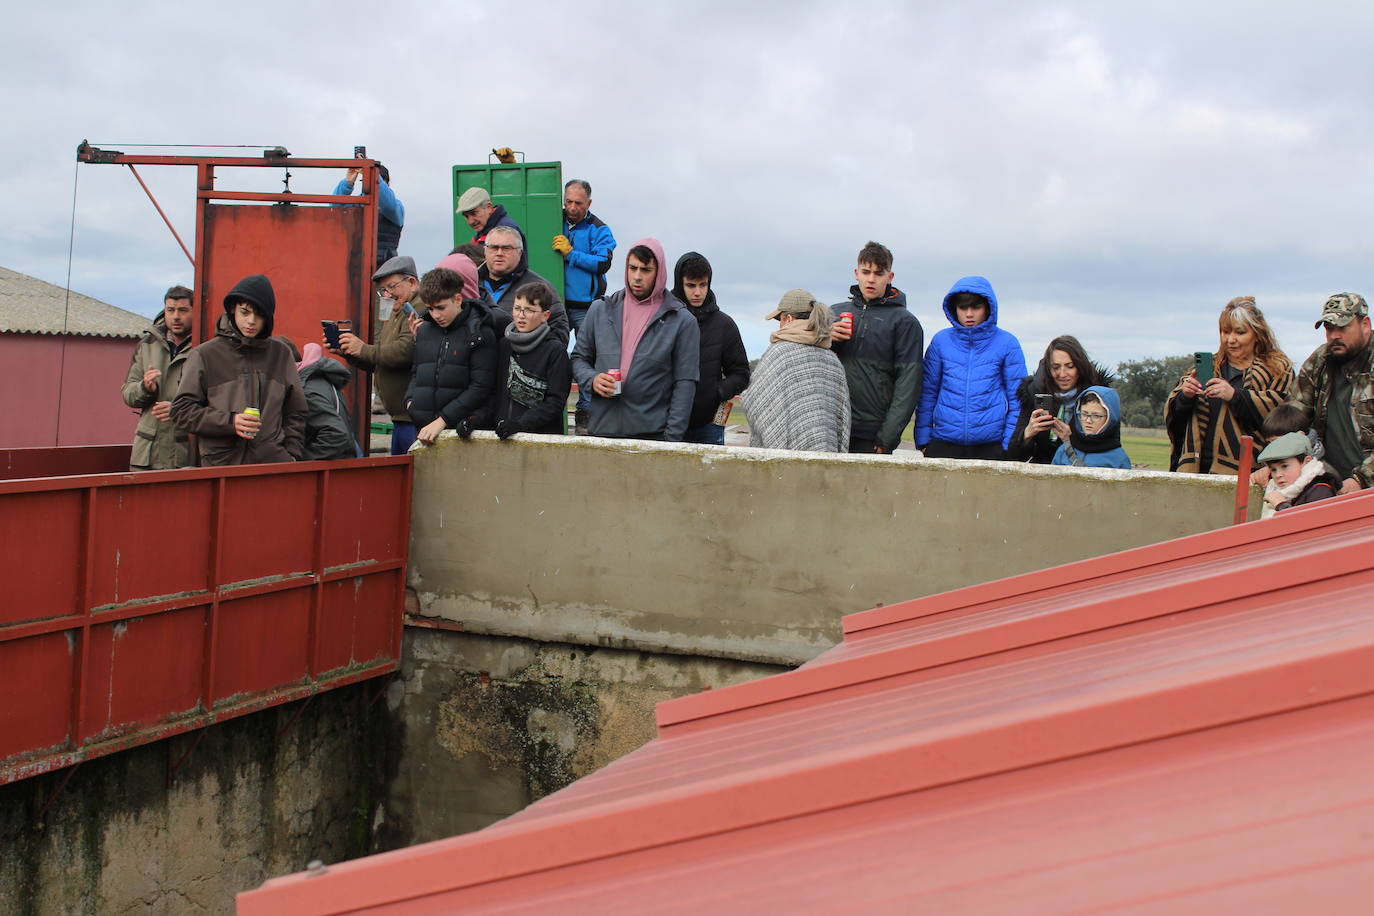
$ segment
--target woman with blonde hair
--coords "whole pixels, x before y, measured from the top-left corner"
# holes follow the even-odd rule
[[[1253,436],[1257,450],[1265,444],[1260,427],[1267,414],[1286,400],[1293,383],[1293,368],[1287,356],[1277,347],[1274,336],[1253,296],[1232,298],[1219,315],[1220,347],[1213,357],[1212,376],[1204,385],[1193,368],[1184,376],[1166,401],[1165,422],[1171,443],[1171,471],[1236,475],[1239,466],[1241,436]]]

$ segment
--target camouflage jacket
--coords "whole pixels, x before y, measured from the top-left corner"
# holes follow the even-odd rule
[[[1326,442],[1328,401],[1330,390],[1329,370],[1339,367],[1345,372],[1352,383],[1350,411],[1364,456],[1362,463],[1355,469],[1354,476],[1364,488],[1374,486],[1374,343],[1343,364],[1329,364],[1327,344],[1318,347],[1302,366],[1298,374],[1295,393],[1289,402],[1305,411],[1322,441]]]

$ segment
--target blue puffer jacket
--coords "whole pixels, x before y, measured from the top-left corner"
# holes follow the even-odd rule
[[[1019,341],[1012,334],[997,327],[998,301],[989,281],[979,275],[958,279],[944,299],[943,309],[952,326],[935,334],[924,356],[924,377],[913,440],[919,449],[935,439],[960,445],[998,444],[1007,449],[1018,417],[1016,390],[1027,369]],[[951,309],[950,298],[961,292],[973,292],[986,298],[990,304],[990,316],[976,327],[961,327]]]
[[[605,278],[613,259],[616,241],[610,228],[593,214],[588,213],[586,217],[570,227],[565,216],[563,223],[563,233],[572,245],[572,249],[565,257],[564,299],[572,303],[589,303],[605,296],[607,287]]]
[[[1061,444],[1052,460],[1052,465],[1119,468],[1128,470],[1132,468],[1131,460],[1120,444],[1120,419],[1121,413],[1119,396],[1111,387],[1093,386],[1086,389],[1077,401],[1072,422],[1071,443]],[[1107,423],[1099,432],[1091,436],[1084,433],[1080,416],[1084,401],[1090,394],[1095,396],[1108,413]]]

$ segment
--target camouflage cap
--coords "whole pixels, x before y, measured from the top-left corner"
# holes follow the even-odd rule
[[[1314,324],[1314,328],[1320,328],[1325,324],[1337,327],[1344,327],[1358,318],[1367,317],[1369,313],[1367,303],[1361,295],[1347,292],[1331,295],[1324,304],[1321,318]]]

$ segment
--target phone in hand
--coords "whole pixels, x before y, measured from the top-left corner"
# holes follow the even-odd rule
[[[1194,358],[1196,379],[1200,385],[1205,386],[1213,377],[1213,370],[1214,358],[1213,353],[1209,352],[1198,351],[1193,354]]]
[[[341,344],[340,335],[340,329],[338,323],[334,321],[325,320],[321,320],[321,323],[326,341],[331,349],[339,349]]]
[[[354,158],[362,159],[367,158],[365,146],[355,146],[353,149]]]
[[[1033,395],[1034,408],[1043,410],[1052,415],[1055,413],[1055,397],[1051,394],[1042,394],[1038,393]]]
[[[408,318],[416,317],[419,314],[410,302],[406,301],[402,306],[403,314]]]

